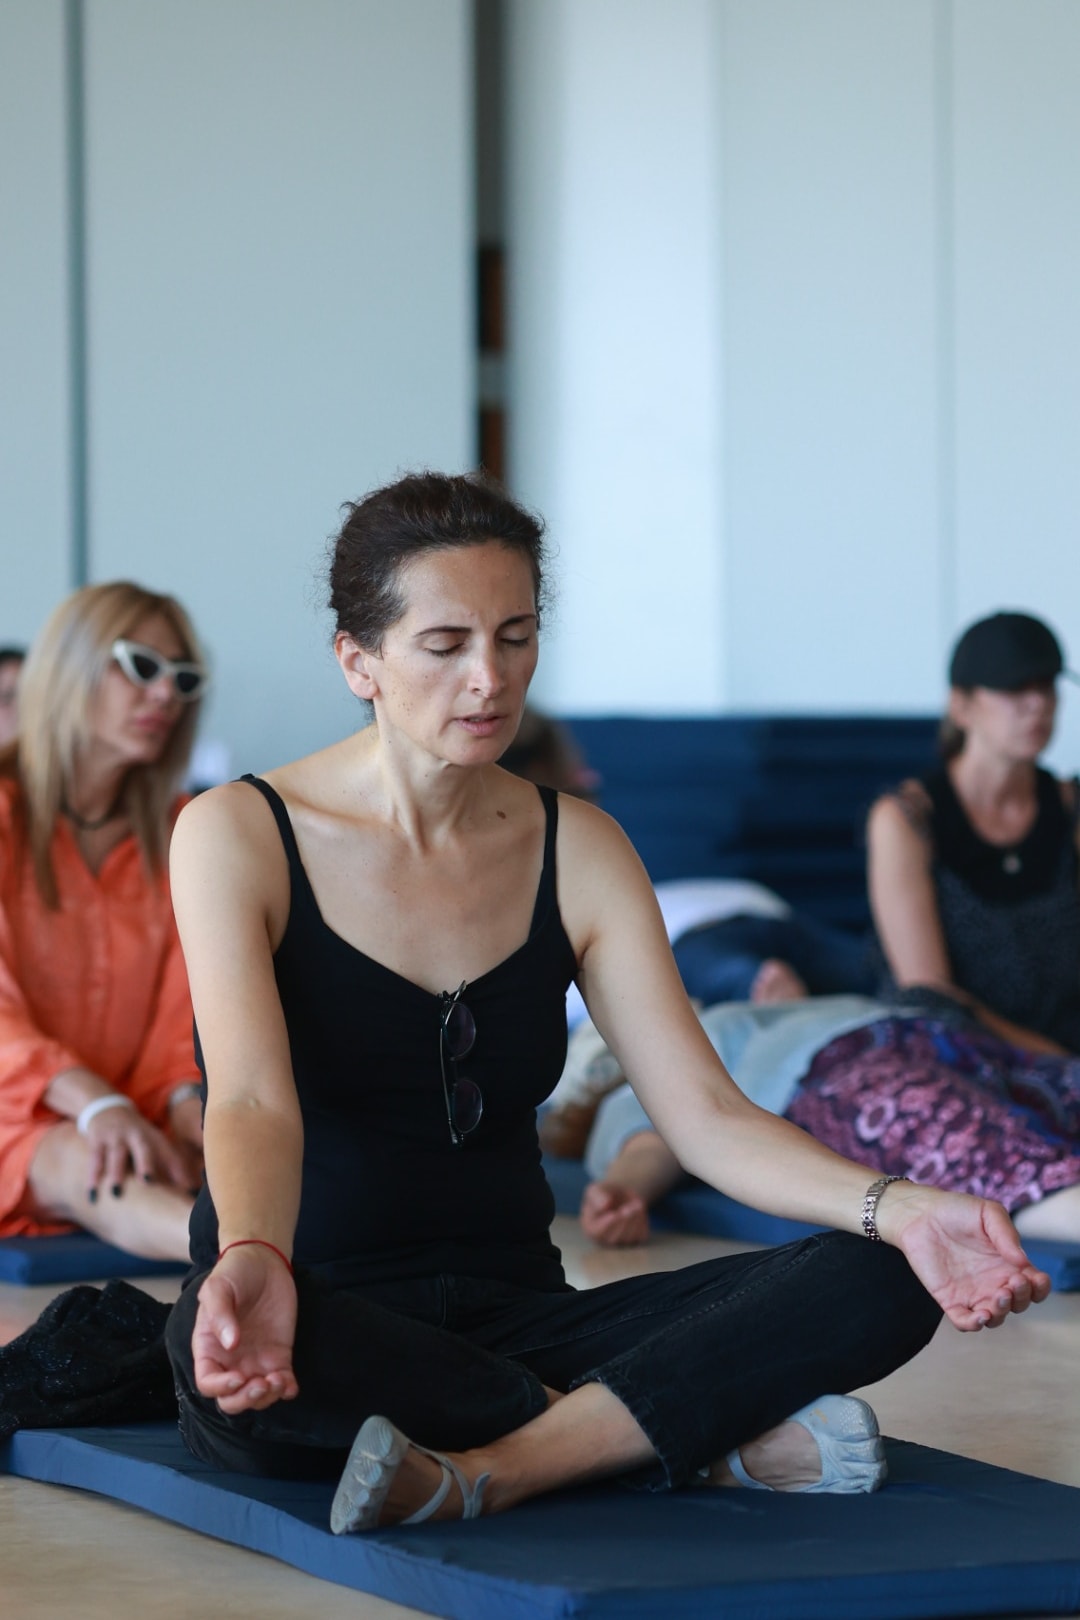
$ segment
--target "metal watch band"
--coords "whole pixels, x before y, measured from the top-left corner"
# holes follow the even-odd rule
[[[875,1180],[867,1190],[863,1198],[861,1222],[864,1233],[869,1240],[877,1242],[882,1241],[876,1222],[876,1212],[878,1203],[886,1187],[894,1182],[911,1179],[900,1175],[886,1175]]]

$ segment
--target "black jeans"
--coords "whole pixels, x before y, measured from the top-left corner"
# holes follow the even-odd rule
[[[658,1461],[635,1477],[652,1488],[684,1484],[702,1466],[768,1429],[823,1392],[842,1392],[880,1379],[908,1360],[932,1337],[941,1313],[895,1248],[830,1231],[775,1249],[725,1257],[670,1272],[641,1276],[583,1291],[540,1293],[485,1279],[445,1276],[376,1287],[331,1291],[299,1272],[299,1316],[294,1361],[301,1394],[260,1412],[228,1417],[194,1389],[191,1342],[199,1277],[189,1284],[171,1314],[166,1336],[179,1396],[181,1433],[195,1456],[226,1469],[296,1478],[332,1476],[339,1472],[356,1430],[370,1413],[384,1413],[415,1441],[439,1449],[461,1450],[490,1442],[546,1410],[545,1385],[563,1391],[597,1380],[630,1410],[656,1450]]]

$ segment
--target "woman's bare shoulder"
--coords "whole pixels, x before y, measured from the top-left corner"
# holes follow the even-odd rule
[[[283,864],[281,840],[269,808],[262,794],[248,783],[237,781],[207,789],[188,802],[178,813],[170,845],[170,868],[175,883],[178,874],[201,873],[205,877],[230,873],[250,873],[258,866],[275,871]]]
[[[629,838],[616,820],[596,805],[573,795],[559,794],[559,810],[560,842],[574,853],[585,857],[594,856],[608,857],[614,860],[632,858],[636,861],[637,857]]]
[[[879,796],[871,806],[867,823],[868,836],[873,839],[877,830],[882,836],[903,836],[913,832],[924,842],[928,842],[931,834],[933,808],[929,793],[922,782],[912,778],[902,782],[895,788]]]

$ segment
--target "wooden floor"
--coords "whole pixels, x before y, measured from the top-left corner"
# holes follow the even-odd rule
[[[0,1477],[0,1609],[14,1620],[113,1620],[117,1613],[137,1614],[143,1620],[239,1617],[268,1620],[407,1620],[415,1611],[335,1587],[264,1558],[164,1524],[152,1516],[72,1491]],[[943,1326],[926,1353],[870,1393],[884,1432],[1080,1487],[1080,1295],[1060,1295],[996,1332],[965,1336]],[[603,1252],[581,1242],[575,1223],[561,1217],[556,1228],[572,1282],[583,1287],[639,1271],[689,1263],[736,1247],[712,1240],[667,1237],[640,1251]],[[6,1342],[34,1320],[56,1289],[0,1287],[0,1342]],[[175,1283],[140,1284],[164,1299],[173,1297]]]

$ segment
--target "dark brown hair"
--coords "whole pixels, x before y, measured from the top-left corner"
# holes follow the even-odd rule
[[[432,551],[492,542],[520,552],[527,559],[533,576],[538,616],[543,598],[545,553],[542,520],[512,499],[497,483],[480,474],[452,475],[423,472],[409,474],[344,506],[345,519],[331,543],[328,572],[329,604],[335,618],[335,633],[346,632],[361,647],[378,655],[386,632],[406,609],[400,586],[401,571],[412,561]]]

